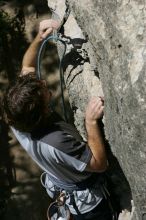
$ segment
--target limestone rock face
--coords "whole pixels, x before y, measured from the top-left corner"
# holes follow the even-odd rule
[[[103,88],[105,100],[105,110],[104,125],[106,138],[109,142],[112,151],[117,158],[130,184],[135,208],[132,219],[137,220],[142,218],[146,212],[146,27],[146,8],[145,1],[127,0],[72,0],[68,0],[65,5],[71,9],[71,13],[64,26],[64,30],[62,38],[68,40],[67,50],[65,59],[66,65],[64,68],[66,85],[69,95],[71,105],[74,111],[76,125],[81,134],[85,137],[83,124],[84,116],[84,109],[89,97],[93,95],[100,95]],[[80,34],[76,36],[75,32]]]
[[[64,58],[63,66],[65,75],[64,74],[66,87],[68,91],[70,104],[74,112],[75,125],[84,139],[86,139],[84,124],[84,117],[85,107],[87,103],[89,98],[94,95],[95,96],[102,96],[103,94],[100,81],[98,77],[96,77],[94,70],[97,67],[94,63],[94,52],[92,49],[92,45],[86,39],[76,21],[72,13],[73,12],[69,12],[69,6],[66,0],[49,0],[48,3],[49,8],[52,10],[52,17],[58,21],[62,24],[64,21],[63,29],[60,34],[60,38],[66,42],[67,49],[66,50],[66,54]],[[64,46],[58,41],[58,52],[61,59],[64,50]],[[91,53],[91,59],[89,63],[89,53]],[[65,22],[64,20],[65,17]]]

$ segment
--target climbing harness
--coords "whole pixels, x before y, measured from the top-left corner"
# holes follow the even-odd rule
[[[107,202],[112,216],[112,220],[118,220],[119,212],[121,210],[118,210],[115,203],[112,198],[112,195],[108,186],[107,185],[107,181],[105,175],[99,175],[93,174],[85,180],[82,181],[78,183],[70,183],[70,184],[59,180],[54,177],[50,174],[46,172],[43,172],[40,178],[41,179],[41,183],[46,189],[47,190],[54,192],[55,203],[52,203],[52,207],[51,205],[49,206],[51,210],[53,209],[55,213],[55,209],[56,211],[58,210],[53,208],[54,205],[56,206],[59,197],[63,195],[64,199],[64,203],[62,203],[60,204],[64,206],[64,213],[69,211],[65,204],[66,198],[70,197],[70,203],[74,208],[77,214],[79,215],[81,214],[76,205],[75,199],[74,197],[73,190],[84,190],[84,189],[92,187],[94,184],[98,182],[100,187],[100,189],[103,195],[103,197]],[[45,180],[46,180],[46,178],[52,182],[53,184],[53,186],[52,187],[48,187],[48,186]]]
[[[69,209],[67,205],[65,204],[66,198],[70,197],[70,203],[74,208],[77,214],[79,215],[81,214],[76,205],[76,204],[73,192],[75,190],[84,190],[84,189],[92,187],[95,183],[99,182],[100,189],[103,195],[103,197],[107,202],[110,209],[110,211],[112,215],[112,220],[118,220],[118,216],[119,214],[116,210],[112,200],[111,199],[111,194],[108,189],[106,184],[105,179],[103,175],[99,176],[99,180],[97,174],[93,174],[89,177],[87,179],[75,184],[74,183],[70,183],[70,184],[59,180],[55,178],[50,174],[46,172],[43,172],[40,178],[42,185],[48,190],[54,192],[54,196],[55,202],[51,203],[51,204],[48,209],[48,212],[46,213],[54,213],[54,217],[54,218],[48,218],[50,220],[56,220],[59,218],[55,218],[56,215],[61,215],[59,210],[61,207],[63,215],[68,215]],[[46,178],[52,182],[53,184],[53,186],[52,187],[48,187],[48,186],[45,180],[46,180]],[[60,200],[61,197],[63,201],[62,203],[58,203]],[[56,206],[60,208],[57,209]]]
[[[69,220],[70,218],[70,212],[69,207],[65,204],[67,196],[65,191],[64,193],[60,188],[55,185],[52,186],[52,187],[48,187],[45,182],[46,176],[49,177],[51,176],[46,173],[45,171],[44,174],[43,172],[40,178],[41,182],[41,183],[44,187],[50,191],[51,191],[52,188],[54,188],[54,194],[53,198],[55,201],[50,204],[47,210],[47,219],[50,220],[58,220],[60,219],[65,220]]]
[[[50,174],[51,173],[43,172],[40,178],[42,186],[46,188],[46,190],[49,190],[50,192],[54,192],[53,198],[55,200],[60,197],[60,195],[64,194],[64,198],[66,199],[66,198],[70,197],[70,205],[72,205],[78,215],[80,215],[81,214],[76,204],[73,192],[74,190],[79,191],[84,190],[87,188],[89,188],[95,184],[95,181],[97,181],[97,176],[96,174],[92,174],[91,176],[86,179],[81,181],[82,182],[72,183],[68,183],[64,181],[59,181],[61,180],[57,179]],[[46,179],[51,181],[53,184],[53,186],[49,187],[48,186],[46,182]],[[65,201],[64,204],[66,207]]]
[[[62,66],[63,61],[66,51],[66,43],[56,35],[57,36],[50,35],[52,36],[49,36],[45,39],[43,41],[38,52],[37,61],[37,78],[40,80],[42,78],[41,74],[41,70],[40,66],[41,62],[41,58],[43,50],[49,40],[55,40],[56,42],[59,41],[64,45],[64,50],[61,58],[60,59],[59,67],[60,79],[61,96],[62,101],[63,111],[64,117],[66,122],[68,121],[67,116],[67,114],[65,106],[65,102],[63,88],[65,87],[62,85],[66,84],[64,82],[64,76]]]

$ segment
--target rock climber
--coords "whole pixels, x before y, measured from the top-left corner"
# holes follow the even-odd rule
[[[101,134],[99,123],[100,120],[103,115],[104,105],[103,99],[100,97],[92,97],[87,105],[85,112],[85,126],[87,133],[87,142],[84,141],[74,126],[65,122],[59,115],[50,108],[49,103],[53,98],[51,92],[48,90],[46,81],[37,79],[35,75],[37,54],[41,44],[42,40],[52,33],[52,31],[58,29],[59,25],[56,21],[49,19],[40,22],[39,30],[37,35],[25,53],[23,59],[21,72],[18,78],[8,89],[3,100],[5,118],[19,142],[22,146],[32,158],[41,168],[45,172],[42,180],[46,188],[47,192],[51,198],[56,198],[57,192],[64,192],[65,198],[65,203],[69,210],[75,220],[85,219],[86,220],[111,220],[112,217],[110,209],[101,189],[100,176],[108,167],[108,162],[103,138]]]

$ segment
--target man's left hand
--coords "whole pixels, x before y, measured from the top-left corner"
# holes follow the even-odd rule
[[[39,31],[40,37],[41,39],[45,39],[47,36],[53,32],[53,30],[57,30],[59,28],[60,24],[60,23],[52,19],[46,19],[48,20],[44,20],[40,22]]]

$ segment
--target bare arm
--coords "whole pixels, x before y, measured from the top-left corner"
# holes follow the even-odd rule
[[[58,22],[55,21],[51,19],[47,19],[49,20],[44,20],[41,22],[40,23],[39,32],[25,53],[23,58],[22,65],[21,75],[25,75],[31,72],[31,73],[35,73],[36,64],[37,54],[41,43],[43,39],[47,37],[48,35],[52,33],[53,29],[57,29],[59,26]]]
[[[91,159],[89,165],[88,163],[87,169],[94,172],[102,172],[106,170],[108,164],[106,154],[104,143],[99,126],[99,120],[101,117],[103,113],[103,107],[104,109],[103,103],[101,98],[98,98],[98,99],[94,97],[95,98],[92,98],[87,107],[86,112],[86,117],[85,122],[88,138],[88,145],[90,148],[93,155]]]
[[[40,37],[40,34],[37,34],[37,35],[33,41],[30,45],[26,52],[25,53],[23,58],[22,65],[21,75],[25,75],[31,72],[32,73],[36,72],[35,71],[36,65],[37,53],[40,46],[40,44],[42,40]]]

